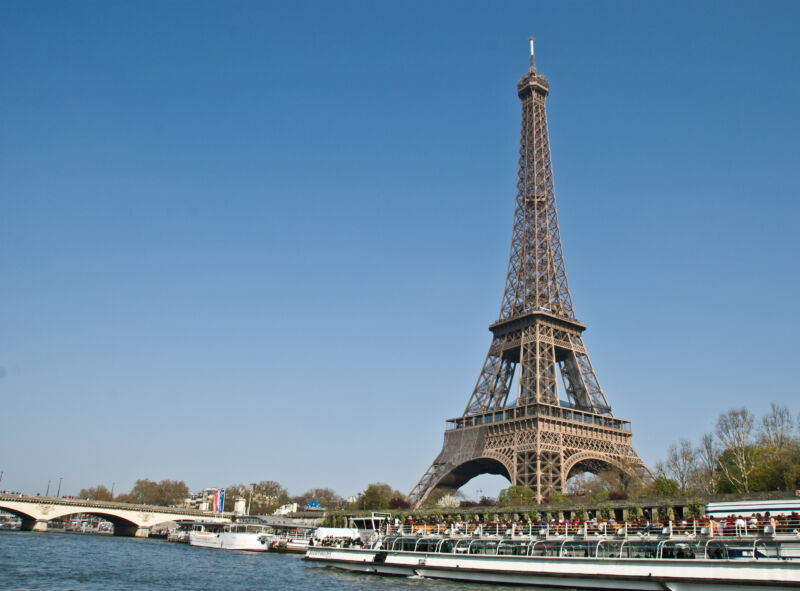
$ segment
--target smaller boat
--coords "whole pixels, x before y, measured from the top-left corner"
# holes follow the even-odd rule
[[[193,546],[231,550],[266,552],[276,537],[272,533],[272,528],[266,525],[253,523],[241,523],[195,522],[188,534],[188,543]]]

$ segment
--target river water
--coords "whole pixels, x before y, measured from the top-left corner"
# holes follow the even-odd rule
[[[519,588],[455,583],[414,578],[390,577],[345,572],[303,561],[301,554],[251,553],[200,548],[156,539],[127,538],[98,535],[49,532],[45,533],[0,531],[0,590],[69,590],[170,591],[192,590],[231,591],[297,589],[305,591],[456,591],[494,591]]]

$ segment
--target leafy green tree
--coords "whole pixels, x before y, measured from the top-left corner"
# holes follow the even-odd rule
[[[642,507],[637,504],[633,503],[626,507],[628,518],[634,520],[638,520],[642,517],[643,513]]]
[[[602,520],[606,521],[610,519],[613,511],[611,506],[607,503],[600,503],[597,510],[599,515]]]
[[[410,503],[404,495],[399,495],[391,498],[389,501],[388,507],[391,509],[410,509]]]
[[[509,505],[513,506],[522,505],[529,505],[535,503],[535,493],[529,488],[518,485],[514,485],[502,490],[501,490],[498,496],[498,503],[502,505]]]
[[[705,504],[703,500],[698,498],[691,498],[687,500],[687,511],[689,516],[696,519],[702,518],[705,513]]]
[[[662,500],[658,505],[656,509],[658,518],[663,521],[669,520],[673,518],[673,506],[670,500]]]
[[[358,509],[372,510],[388,508],[390,500],[399,494],[391,488],[388,484],[382,483],[372,483],[367,488],[360,496],[358,500]]]
[[[653,485],[657,494],[662,497],[673,497],[677,495],[679,491],[679,484],[674,480],[665,476],[658,476],[653,480]]]
[[[590,500],[596,503],[604,501],[609,498],[609,492],[606,488],[600,487],[591,492],[590,496]]]
[[[565,503],[569,500],[561,492],[556,490],[552,494],[549,502],[559,504]]]
[[[335,510],[333,511],[328,511],[323,519],[323,527],[346,527],[347,522],[347,518],[342,510]]]

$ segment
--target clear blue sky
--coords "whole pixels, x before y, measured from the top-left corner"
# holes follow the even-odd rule
[[[491,340],[487,326],[497,318],[506,270],[513,209],[520,111],[515,85],[528,66],[528,36],[536,36],[537,66],[550,79],[549,122],[567,275],[590,355],[615,414],[633,422],[635,448],[651,466],[678,437],[699,438],[724,410],[744,405],[759,415],[774,401],[800,411],[796,373],[798,296],[800,2],[41,2],[19,1],[0,6],[0,464],[1,488],[36,493],[63,476],[62,495],[101,483],[126,492],[137,478],[184,479],[192,489],[272,478],[296,494],[320,485],[349,496],[380,480],[408,492],[439,451],[446,419],[462,414]]]

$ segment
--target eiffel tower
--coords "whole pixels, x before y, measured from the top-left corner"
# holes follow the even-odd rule
[[[522,485],[533,490],[538,504],[563,488],[570,474],[613,469],[634,479],[645,466],[632,447],[630,423],[614,416],[594,371],[581,336],[586,327],[576,319],[566,275],[558,223],[545,105],[550,83],[535,67],[532,38],[529,71],[516,83],[522,114],[517,191],[508,271],[499,319],[489,327],[494,336],[477,383],[462,416],[448,421],[442,450],[409,495],[413,508],[419,507],[433,490],[440,487],[457,489],[479,474],[503,474],[514,485]],[[566,400],[559,400],[558,377],[560,373]],[[516,394],[511,396],[512,383],[518,366]]]

